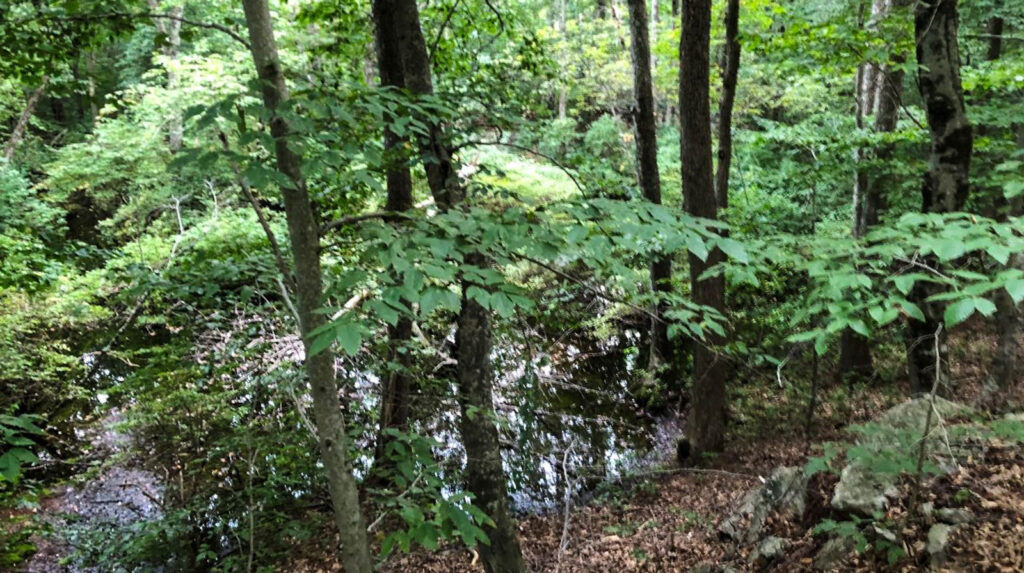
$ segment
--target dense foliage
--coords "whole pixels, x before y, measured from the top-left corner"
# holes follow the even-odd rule
[[[274,568],[330,528],[329,495],[305,370],[306,355],[339,350],[334,363],[352,466],[379,558],[441,543],[488,544],[493,518],[466,485],[460,415],[497,424],[509,493],[519,511],[536,510],[650,461],[651,437],[640,430],[689,405],[694,346],[708,346],[729,365],[730,420],[745,420],[748,395],[780,383],[786,363],[815,364],[813,374],[790,366],[801,399],[815,400],[818,380],[843,380],[835,365],[846,332],[866,338],[880,360],[864,382],[907,390],[901,332],[939,307],[945,332],[972,318],[1005,315],[1024,302],[1024,123],[1024,50],[1016,34],[1024,25],[1024,6],[1009,1],[961,3],[959,33],[963,93],[974,132],[969,196],[962,208],[922,214],[921,189],[932,143],[925,103],[918,90],[912,1],[873,13],[869,2],[743,0],[739,26],[743,60],[738,73],[728,205],[714,222],[684,212],[680,156],[679,13],[656,0],[650,30],[662,205],[649,202],[637,182],[634,87],[626,6],[618,0],[448,0],[418,3],[434,91],[382,85],[371,1],[321,0],[270,3],[290,98],[274,111],[261,98],[242,9],[235,2],[182,0],[0,1],[0,186],[0,507],[13,525],[0,525],[0,568],[28,559],[33,548],[21,516],[62,480],[88,479],[117,464],[142,470],[159,482],[159,512],[139,521],[71,524],[62,535],[83,565],[230,571]],[[270,131],[275,121],[287,121],[319,229],[325,323],[302,346],[284,192],[294,185],[275,162],[282,149]],[[494,407],[460,409],[458,326],[468,304],[485,310],[493,330]],[[437,203],[416,146],[440,133],[468,198],[454,209]],[[895,130],[876,131],[859,84],[864,68],[896,70],[901,85]],[[725,276],[725,311],[694,302],[688,270],[695,260],[713,263],[705,276]],[[883,187],[879,223],[857,232],[855,186],[864,173]],[[724,1],[711,6],[711,110],[725,90],[714,63],[724,54]],[[387,379],[410,379],[408,424],[387,428]],[[670,365],[651,362],[650,322],[658,308],[679,351]],[[412,172],[412,209],[388,210],[390,172]],[[671,289],[650,289],[648,264],[663,257],[673,261]],[[590,472],[575,484],[562,476],[569,457]],[[991,18],[999,18],[1007,39],[992,57]],[[121,436],[115,446],[95,438],[105,425]]]

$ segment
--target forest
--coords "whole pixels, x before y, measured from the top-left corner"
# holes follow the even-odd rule
[[[1024,2],[992,0],[0,0],[0,570],[43,572],[447,572],[1024,571]]]

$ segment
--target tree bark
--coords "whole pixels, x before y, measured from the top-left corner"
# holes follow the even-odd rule
[[[334,369],[334,355],[330,347],[314,355],[310,351],[312,340],[309,334],[325,323],[324,315],[317,312],[323,293],[319,241],[313,208],[301,168],[301,159],[288,144],[291,128],[285,119],[277,115],[277,109],[289,98],[277,50],[267,0],[242,0],[254,63],[261,86],[263,103],[272,117],[270,125],[274,140],[277,167],[292,183],[281,188],[283,196],[295,270],[295,281],[300,330],[306,352],[305,365],[311,386],[315,421],[322,460],[326,469],[334,516],[342,545],[341,552],[345,569],[352,573],[372,572],[372,564],[359,502],[357,485],[350,466],[345,423],[339,404]]]
[[[386,463],[386,452],[391,440],[386,432],[389,428],[405,432],[408,428],[411,380],[409,370],[411,364],[410,355],[405,348],[412,336],[412,322],[410,318],[402,316],[395,325],[388,328],[389,347],[388,370],[382,377],[379,431],[375,447],[374,468],[379,468]],[[386,1],[374,0],[373,5],[373,16],[376,28],[375,47],[381,86],[402,89],[406,88],[401,49],[393,20],[387,12]],[[386,176],[387,199],[385,209],[390,212],[405,211],[413,207],[412,181],[405,155],[408,138],[397,135],[386,122],[384,132],[384,146],[388,164]]]
[[[717,219],[717,205],[713,183],[709,93],[711,0],[682,0],[682,30],[680,46],[680,105],[682,182],[686,210],[692,215],[709,219]],[[688,423],[688,436],[691,442],[691,454],[697,458],[704,452],[719,451],[724,447],[725,432],[726,380],[728,375],[727,362],[714,349],[725,340],[709,331],[704,341],[696,345],[694,355],[694,369]],[[692,295],[696,303],[722,311],[724,307],[724,280],[721,276],[699,280],[705,270],[723,260],[723,254],[716,248],[705,263],[691,253],[689,257]]]
[[[28,97],[26,104],[13,129],[4,147],[3,155],[9,162],[13,159],[15,151],[23,139],[32,116],[37,105],[48,85],[49,80],[49,76],[43,76],[41,83]]]
[[[491,544],[478,546],[483,564],[489,573],[519,573],[527,570],[518,539],[516,524],[511,514],[493,403],[492,373],[490,364],[491,342],[491,327],[489,311],[464,295],[471,283],[463,282],[463,301],[458,319],[456,337],[457,382],[461,412],[460,428],[467,458],[466,472],[467,488],[475,495],[474,504],[483,509],[495,524],[484,528]],[[402,53],[403,69],[407,87],[415,94],[429,95],[433,92],[430,66],[420,25],[418,9],[415,0],[380,0],[388,2],[391,14],[395,21]],[[443,210],[455,208],[465,199],[465,192],[458,180],[451,153],[444,140],[441,125],[429,119],[428,135],[418,141],[429,188],[437,205]],[[465,264],[481,267],[489,263],[481,254],[472,253],[466,256]]]
[[[739,0],[728,0],[725,17],[725,51],[722,82],[722,95],[719,105],[718,144],[718,164],[715,179],[715,193],[719,210],[729,206],[729,181],[732,151],[732,118],[735,99],[741,48],[738,38],[738,21],[740,5]]]
[[[887,163],[892,157],[892,145],[884,142],[874,149],[874,156],[880,165],[870,173],[862,166],[858,165],[855,182],[854,203],[854,217],[852,233],[855,238],[861,237],[879,222],[881,213],[887,204],[885,193],[894,183]],[[877,69],[876,81],[878,88],[871,104],[875,110],[874,133],[892,132],[896,129],[902,94],[903,73],[898,66],[885,65]],[[847,328],[841,335],[838,369],[840,376],[852,381],[869,377],[874,371],[869,339]],[[891,6],[889,2],[875,2],[873,19],[883,18]],[[864,102],[858,97],[857,123],[859,127],[863,127],[863,119],[869,113]],[[894,63],[901,64],[905,57],[902,53],[891,56]],[[858,153],[858,163],[868,157]],[[858,89],[864,89],[863,84],[858,84]]]
[[[658,166],[657,119],[653,91],[651,63],[645,0],[628,0],[634,79],[636,146],[639,184],[645,200],[661,205],[661,186]],[[660,300],[671,291],[671,258],[664,256],[653,261],[650,265],[650,286],[659,299],[652,312],[650,331],[650,349],[648,369],[652,374],[658,373],[667,366],[670,376],[674,374],[675,356],[674,349],[669,339],[665,318],[666,304]],[[667,381],[668,377],[661,376],[663,381]]]
[[[1024,362],[1024,305],[1016,304],[1011,296],[1003,289],[999,289],[994,295],[994,302],[997,308],[995,322],[997,337],[997,346],[990,372],[990,388],[995,389],[1005,389],[1020,381]],[[993,17],[988,21],[989,45],[986,58],[991,61],[999,58],[1001,54],[1003,22],[1000,17]],[[997,202],[1002,211],[997,215],[1001,220],[1007,217],[1024,215],[1024,198],[1018,197],[1009,200],[1001,196]],[[1024,124],[1015,124],[1018,149],[1024,149]],[[1024,271],[1024,254],[1018,253],[1011,258],[1010,265]],[[996,8],[1001,8],[1001,3],[997,3]]]
[[[989,18],[986,27],[986,32],[988,36],[988,44],[986,54],[986,60],[991,61],[997,60],[1000,58],[1002,51],[1004,21],[1001,16],[996,15]],[[994,7],[996,11],[1000,10],[1002,6],[1002,1],[997,1]]]
[[[932,4],[918,3],[915,9],[916,54],[918,65],[918,84],[925,107],[931,140],[929,166],[922,183],[922,211],[934,213],[961,211],[969,193],[969,169],[973,143],[971,126],[966,114],[960,76],[957,36],[958,17],[956,0],[934,0]],[[944,307],[941,303],[925,301],[935,288],[928,283],[918,282],[911,293],[911,300],[921,308],[926,321],[908,320],[906,332],[908,367],[912,393],[924,392],[930,387],[935,376],[940,376],[940,383],[948,381],[948,365],[945,336],[938,343],[940,356],[936,356],[934,334],[942,320]],[[934,372],[936,361],[947,365],[938,373]]]

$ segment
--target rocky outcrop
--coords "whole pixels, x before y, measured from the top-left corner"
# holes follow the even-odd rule
[[[718,531],[723,536],[743,544],[752,544],[758,541],[768,516],[776,512],[787,515],[798,516],[802,515],[806,506],[806,494],[808,478],[802,468],[794,467],[781,467],[776,469],[760,488],[751,491],[743,499],[738,509],[719,524]]]
[[[929,410],[934,407],[931,430],[927,439],[927,447],[930,452],[939,452],[947,463],[938,465],[943,469],[953,469],[948,464],[951,457],[956,458],[965,453],[948,439],[949,432],[941,431],[946,420],[971,413],[970,408],[941,398],[922,397],[904,402],[888,410],[865,428],[871,430],[862,432],[856,448],[858,455],[843,468],[831,502],[834,509],[860,515],[869,515],[882,510],[888,505],[889,499],[897,493],[896,484],[901,472],[875,466],[901,467],[886,460],[900,457],[912,460],[916,458],[916,448],[924,432]]]

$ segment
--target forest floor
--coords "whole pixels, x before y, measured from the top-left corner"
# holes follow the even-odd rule
[[[824,519],[845,519],[828,506],[838,476],[820,472],[809,481],[807,509],[800,519],[769,515],[764,533],[786,539],[786,552],[772,563],[753,565],[749,559],[754,547],[739,545],[720,536],[716,526],[736,509],[742,498],[780,466],[805,466],[809,456],[821,455],[823,442],[849,440],[844,430],[847,424],[865,422],[904,399],[890,384],[888,390],[875,386],[857,392],[839,411],[825,399],[815,413],[813,444],[807,447],[802,422],[777,414],[788,409],[781,394],[770,387],[750,398],[776,414],[751,422],[729,446],[728,451],[699,468],[658,468],[631,478],[617,496],[571,508],[568,520],[562,508],[519,518],[520,540],[531,570],[560,572],[689,571],[702,564],[718,566],[705,571],[809,571],[827,538],[811,530]],[[932,502],[935,507],[965,507],[977,517],[972,524],[954,529],[947,546],[949,557],[942,571],[1024,571],[1024,456],[1019,446],[990,443],[982,456],[963,461],[956,472],[926,481],[918,502]],[[905,478],[884,517],[897,526],[898,542],[907,553],[891,565],[884,552],[869,551],[851,556],[836,571],[916,571],[928,568],[926,544],[931,518],[907,520],[913,480]],[[994,342],[991,334],[981,322],[963,326],[951,335],[953,393],[948,398],[966,404],[976,403]],[[473,551],[453,542],[433,553],[422,549],[389,557],[379,570],[391,573],[483,571]],[[285,568],[290,571],[323,571],[338,570],[325,546],[304,547]],[[1007,410],[1020,411],[1024,398],[1019,389],[1007,401]],[[787,405],[799,419],[807,406]]]

